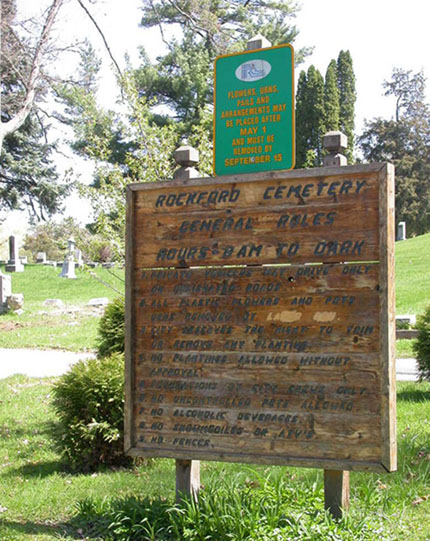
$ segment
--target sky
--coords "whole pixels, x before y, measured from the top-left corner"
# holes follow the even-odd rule
[[[296,71],[296,82],[301,69],[307,69],[311,63],[324,74],[331,59],[336,59],[341,49],[351,52],[356,80],[357,97],[356,108],[356,131],[360,134],[365,120],[380,116],[390,119],[394,114],[394,102],[392,98],[384,97],[382,85],[384,80],[389,80],[394,67],[417,71],[423,70],[426,77],[430,77],[430,62],[428,28],[430,17],[430,2],[423,0],[410,0],[406,3],[399,0],[303,0],[298,2],[303,7],[294,21],[300,33],[294,47],[313,46],[315,51]],[[138,45],[144,45],[152,60],[164,51],[157,28],[151,30],[139,28],[141,0],[99,0],[94,4],[87,0],[86,4],[90,9],[104,33],[114,56],[121,67],[125,66],[124,55],[128,54],[133,65],[138,65]],[[109,60],[100,37],[75,0],[67,0],[59,15],[57,39],[67,41],[88,37],[104,61],[102,73],[100,98],[105,106],[113,106],[116,98],[116,90]],[[69,201],[67,212],[84,222],[89,219],[89,206],[77,203],[76,197]],[[48,4],[49,0],[17,0],[19,8],[28,15],[39,12],[41,6]],[[90,169],[74,157],[71,162],[74,168],[81,171],[82,178],[90,178]],[[62,64],[66,72],[70,66],[67,61]],[[430,81],[427,95],[430,102]]]
[[[299,34],[294,47],[313,46],[315,51],[296,71],[296,82],[301,69],[307,69],[311,63],[324,74],[331,59],[336,58],[341,50],[349,50],[352,56],[356,80],[357,95],[356,110],[356,129],[361,132],[364,120],[379,116],[390,118],[394,112],[394,102],[392,98],[383,97],[382,82],[391,78],[393,67],[409,69],[415,72],[423,70],[426,76],[430,76],[430,61],[428,33],[428,26],[430,19],[430,3],[423,0],[410,0],[406,3],[399,0],[360,0],[360,2],[348,0],[297,0],[302,7],[295,21]],[[134,65],[138,64],[138,46],[143,44],[153,61],[164,49],[157,29],[144,29],[139,26],[142,0],[99,0],[93,5],[86,1],[106,36],[116,60],[123,68],[125,53],[129,54]],[[62,37],[90,37],[93,44],[104,59],[102,100],[107,106],[113,103],[116,95],[107,55],[100,38],[77,4],[75,0],[68,0],[59,20]],[[34,8],[47,0],[30,3],[26,0],[17,0]],[[430,84],[427,92],[430,100]]]

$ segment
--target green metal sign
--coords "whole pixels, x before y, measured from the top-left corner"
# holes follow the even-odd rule
[[[294,88],[294,52],[290,44],[218,57],[215,61],[214,132],[214,175],[250,173],[273,170],[293,169],[295,161]]]

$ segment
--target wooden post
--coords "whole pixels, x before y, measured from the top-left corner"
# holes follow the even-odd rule
[[[200,461],[196,460],[186,460],[176,459],[176,502],[179,503],[184,498],[192,498],[197,499],[200,486]]]
[[[186,460],[176,459],[176,501],[179,503],[182,499],[191,497],[196,499],[198,495],[200,484],[200,461],[194,460]],[[174,179],[178,179],[182,180],[199,177],[199,173],[193,166],[197,164],[199,159],[199,154],[197,150],[192,147],[187,145],[183,145],[176,150],[174,156],[176,163],[181,167],[174,172]]]
[[[325,509],[329,511],[334,518],[341,518],[343,511],[348,510],[350,498],[349,483],[349,471],[328,470],[324,470],[324,491]],[[342,153],[347,147],[347,139],[346,135],[339,131],[331,131],[323,136],[323,147],[330,153],[323,158],[323,167],[343,166],[348,164],[346,158]]]
[[[324,489],[325,509],[329,511],[335,519],[341,518],[343,511],[346,511],[349,507],[350,496],[349,485],[349,471],[324,470]]]

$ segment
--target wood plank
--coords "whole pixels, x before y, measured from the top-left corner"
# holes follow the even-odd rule
[[[342,518],[344,512],[348,510],[350,502],[349,477],[349,471],[324,470],[324,489],[325,509],[329,511],[334,518],[338,519]]]
[[[133,192],[150,192],[156,189],[170,187],[217,186],[223,186],[231,184],[240,185],[252,182],[301,180],[303,182],[310,178],[323,179],[324,181],[342,178],[346,179],[352,176],[358,178],[377,175],[385,171],[386,163],[372,163],[370,164],[361,164],[339,167],[335,166],[331,167],[323,167],[308,169],[298,169],[291,171],[270,171],[266,172],[234,175],[225,175],[218,177],[212,177],[198,178],[161,180],[157,182],[150,182],[132,183],[126,187]]]
[[[134,256],[135,250],[134,240],[135,214],[134,212],[135,200],[134,194],[129,188],[126,193],[126,251],[125,316],[125,394],[124,417],[124,446],[126,454],[135,444],[133,426],[133,411],[134,399],[135,365],[134,360],[136,356],[135,352],[136,346],[135,334],[136,330],[135,319],[136,312],[134,308],[135,302],[135,274],[133,270],[135,266]]]
[[[386,469],[380,464],[379,460],[374,461],[368,460],[352,460],[349,458],[316,458],[302,457],[296,454],[290,456],[286,455],[278,455],[273,453],[269,456],[259,456],[257,459],[252,453],[241,453],[234,451],[226,453],[207,451],[203,449],[194,452],[201,460],[210,461],[217,461],[234,462],[254,464],[257,462],[261,464],[272,465],[284,465],[294,466],[331,469],[335,467],[344,470],[386,473]],[[134,447],[128,451],[129,456],[142,457],[148,457],[171,458],[175,459],[182,458],[188,460],[190,451],[179,447],[172,450],[165,449],[161,450],[156,447],[152,448]]]
[[[229,267],[219,267],[179,269],[148,269],[134,268],[134,278],[136,290],[136,296],[143,297],[150,295],[165,297],[202,296],[212,296],[248,294],[262,295],[277,291],[288,294],[294,291],[296,295],[310,295],[316,293],[325,293],[329,295],[334,290],[339,291],[343,290],[351,294],[358,294],[362,290],[379,291],[379,268],[378,264],[360,263],[355,264],[285,265],[277,265]]]
[[[234,239],[215,241],[193,237],[191,245],[188,240],[181,239],[170,243],[164,246],[151,239],[139,240],[136,255],[136,264],[141,268],[205,266],[210,265],[267,264],[271,263],[276,264],[321,263],[319,262],[334,263],[349,261],[377,261],[379,257],[379,237],[376,231],[355,230],[338,232],[334,231],[328,231],[320,239],[310,234],[294,235],[277,237],[273,235],[269,238],[261,236],[257,244],[251,241],[244,243]]]
[[[226,372],[241,373],[237,370],[249,367],[254,367],[271,370],[280,369],[287,374],[291,371],[301,374],[303,378],[308,377],[306,373],[317,373],[317,377],[325,378],[337,377],[340,372],[343,378],[356,378],[360,374],[371,380],[376,380],[380,365],[379,352],[353,353],[345,353],[341,351],[332,351],[325,354],[291,353],[282,352],[278,353],[270,352],[259,353],[244,351],[240,352],[198,351],[163,351],[142,349],[135,352],[134,365],[139,366],[145,366],[148,370],[152,367],[161,367],[167,369],[171,367],[202,369],[207,366]]]
[[[381,171],[379,180],[380,192],[380,245],[381,249],[380,264],[380,274],[381,292],[380,315],[381,325],[380,329],[381,355],[381,403],[382,429],[381,438],[384,443],[382,463],[388,472],[395,471],[397,467],[396,426],[396,379],[395,356],[395,283],[394,245],[395,241],[394,166],[388,163],[385,169]]]
[[[144,231],[146,238],[169,245],[168,241],[190,240],[197,235],[201,239],[220,240],[233,239],[237,242],[259,242],[260,238],[282,238],[300,234],[325,235],[329,231],[338,234],[346,229],[350,229],[352,222],[360,231],[373,231],[377,228],[378,218],[378,200],[365,200],[358,206],[354,203],[317,204],[296,206],[286,209],[281,206],[269,207],[262,209],[232,209],[227,212],[222,210],[174,213],[148,215],[142,212],[137,219],[138,226],[136,232],[140,236]]]
[[[219,177],[215,179],[194,179],[184,182],[152,183],[145,185],[131,185],[136,192],[137,213],[145,212],[157,214],[191,212],[204,208],[209,211],[224,209],[259,208],[280,205],[286,208],[318,202],[323,205],[338,202],[357,202],[378,199],[377,170],[363,172],[346,171],[340,175],[331,175],[327,169],[325,176],[319,171],[309,170],[306,176],[301,178],[284,172],[266,180],[264,176],[256,175],[244,179],[224,177],[221,183]]]

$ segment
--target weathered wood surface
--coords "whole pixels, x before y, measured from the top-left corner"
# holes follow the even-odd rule
[[[184,499],[188,499],[190,496],[195,499],[197,497],[200,487],[200,461],[190,460],[176,459],[176,502],[179,503]]]
[[[273,265],[257,266],[195,268],[187,269],[134,269],[135,277],[135,293],[138,298],[154,294],[154,301],[157,296],[178,298],[184,296],[212,296],[246,294],[263,295],[278,291],[283,294],[310,295],[314,293],[324,293],[331,294],[332,290],[342,289],[348,291],[353,288],[358,296],[361,290],[370,290],[379,291],[379,265],[364,263],[338,265],[334,264],[289,266],[277,266]]]
[[[144,349],[140,352],[136,352],[136,357],[132,359],[135,366],[146,366],[149,370],[158,367],[168,370],[172,367],[187,368],[203,368],[207,366],[219,367],[225,374],[243,367],[260,367],[272,370],[279,366],[284,370],[290,370],[301,374],[305,378],[305,372],[315,371],[315,377],[321,376],[321,370],[326,371],[324,378],[330,378],[332,371],[335,378],[340,376],[346,380],[355,379],[360,372],[373,379],[377,376],[380,361],[378,352],[354,353],[345,354],[338,351],[329,352],[322,354],[275,352],[263,352],[257,353],[253,352],[183,351],[166,351],[148,350]],[[339,371],[340,367],[345,369]]]
[[[128,451],[131,455],[286,464],[321,467],[331,470],[354,469],[385,471],[395,468],[393,429],[393,318],[385,313],[393,310],[393,297],[391,255],[386,256],[392,235],[386,166],[377,165],[233,177],[131,186],[129,190],[133,217],[129,222],[127,290],[128,325],[132,325],[127,363],[129,375],[126,398]]]
[[[220,186],[164,187],[154,191],[136,192],[136,265],[142,267],[242,264],[358,261],[370,261],[379,259],[378,206],[378,193],[377,174],[371,175],[346,175],[340,178],[308,178],[306,182],[281,180]]]
[[[165,182],[129,185],[130,190],[136,191],[136,212],[144,211],[150,214],[179,213],[206,210],[258,208],[280,205],[285,208],[317,202],[322,205],[338,202],[365,201],[378,200],[378,174],[381,167],[362,166],[344,169],[340,175],[338,168],[309,170],[302,172],[285,172],[269,174],[230,176],[175,182]]]
[[[341,518],[344,512],[348,510],[350,502],[349,479],[349,471],[324,470],[324,489],[325,509],[329,511],[334,518]]]

